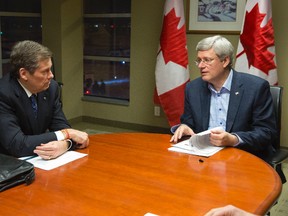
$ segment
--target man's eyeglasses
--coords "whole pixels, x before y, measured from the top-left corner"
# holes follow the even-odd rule
[[[195,63],[197,67],[201,62],[206,65],[211,65],[212,63],[215,59],[213,58],[205,58],[203,59],[197,59],[196,58]]]

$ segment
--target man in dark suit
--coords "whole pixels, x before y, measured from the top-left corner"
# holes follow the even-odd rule
[[[185,99],[184,112],[181,118],[181,124],[171,128],[172,132],[175,132],[170,141],[175,143],[184,135],[192,135],[211,128],[210,143],[216,146],[230,146],[239,148],[249,152],[267,161],[272,154],[274,150],[272,145],[277,135],[276,130],[276,123],[273,110],[273,106],[269,83],[263,79],[249,74],[237,72],[232,69],[233,57],[233,46],[227,39],[221,36],[214,36],[203,39],[199,42],[196,48],[197,52],[197,58],[195,62],[200,71],[201,76],[187,84],[185,92]],[[212,129],[216,127],[221,127],[224,129]]]
[[[18,157],[36,154],[45,159],[50,159],[55,158],[64,153],[73,146],[79,148],[84,148],[88,146],[89,142],[88,134],[71,128],[62,110],[59,96],[58,83],[53,79],[53,75],[51,71],[52,62],[51,61],[52,54],[49,49],[38,43],[31,41],[20,41],[13,47],[10,58],[13,69],[0,80],[0,153],[6,154]]]

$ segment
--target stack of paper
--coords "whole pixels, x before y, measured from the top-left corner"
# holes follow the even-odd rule
[[[209,140],[209,136],[211,132],[212,131],[208,130],[194,135],[189,139],[178,143],[173,145],[167,150],[173,151],[190,154],[208,157],[214,154],[224,148],[225,147],[218,147],[211,144],[210,144]]]

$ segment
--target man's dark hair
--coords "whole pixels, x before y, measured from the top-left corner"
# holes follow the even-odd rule
[[[10,60],[12,67],[11,75],[19,79],[19,72],[20,68],[25,68],[29,73],[33,74],[35,71],[39,66],[39,62],[46,60],[52,57],[52,52],[46,47],[34,41],[27,40],[18,42],[13,46],[10,56]]]

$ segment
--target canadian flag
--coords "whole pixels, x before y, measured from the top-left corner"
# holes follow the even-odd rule
[[[180,117],[184,110],[184,95],[186,83],[190,80],[189,76],[188,61],[188,54],[186,42],[186,30],[183,5],[183,0],[166,0],[164,8],[164,14],[162,30],[159,49],[157,57],[155,73],[156,81],[156,90],[154,96],[154,103],[160,104],[166,115],[170,125],[172,126],[180,123]]]
[[[271,85],[278,85],[277,71],[275,50],[274,37],[274,32],[272,20],[272,15],[271,0],[247,0],[245,11],[245,15],[243,24],[240,36],[240,40],[238,46],[236,58],[235,69],[239,71],[250,73],[263,78],[267,80]]]

